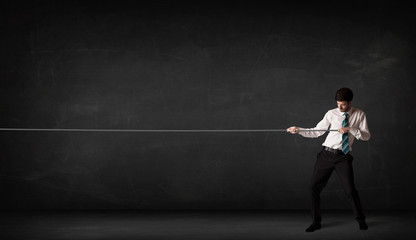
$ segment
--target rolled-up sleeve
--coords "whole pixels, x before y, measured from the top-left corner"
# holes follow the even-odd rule
[[[371,137],[371,135],[368,126],[366,115],[367,114],[363,113],[362,114],[360,117],[360,123],[358,128],[355,127],[351,127],[350,132],[354,137],[358,140],[368,141]]]
[[[331,121],[329,111],[325,114],[325,115],[323,119],[313,128],[298,128],[301,130],[328,130],[331,124]],[[304,137],[311,138],[316,138],[326,133],[326,131],[300,131],[299,134]]]

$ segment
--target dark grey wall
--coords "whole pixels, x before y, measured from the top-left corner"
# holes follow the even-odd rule
[[[380,2],[333,6],[325,4],[292,5],[250,4],[245,5],[213,4],[189,5],[159,1],[152,4],[104,1],[98,5],[72,2],[68,3],[38,2],[5,4],[2,8],[0,85],[0,127],[31,128],[178,129],[279,129],[295,125],[312,128],[329,109],[335,108],[334,94],[339,87],[348,86],[356,93],[353,104],[366,111],[372,136],[369,142],[356,141],[353,147],[356,181],[365,209],[416,208],[416,165],[414,156],[416,118],[413,109],[415,66],[411,7]],[[184,208],[277,209],[303,209],[309,207],[308,185],[316,155],[325,137],[310,139],[284,133],[101,133],[51,132],[10,132],[0,131],[0,209],[76,209],[95,208],[180,209]],[[335,173],[322,196],[324,208],[350,208]]]

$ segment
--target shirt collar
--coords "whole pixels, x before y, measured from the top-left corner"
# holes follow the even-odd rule
[[[350,115],[351,117],[352,112],[353,114],[354,108],[355,107],[351,107],[349,111],[347,112],[349,117]],[[337,112],[342,116],[344,116],[344,112],[342,112],[338,109],[340,108],[337,108]]]

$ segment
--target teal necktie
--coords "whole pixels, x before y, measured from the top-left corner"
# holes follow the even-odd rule
[[[349,151],[348,136],[348,133],[346,133],[342,135],[342,152],[345,154],[347,154]],[[345,118],[342,123],[342,127],[348,127],[348,113],[344,113],[345,117]]]

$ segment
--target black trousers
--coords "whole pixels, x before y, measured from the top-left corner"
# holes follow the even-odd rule
[[[320,223],[321,221],[320,194],[327,183],[333,171],[335,170],[343,186],[348,198],[352,204],[353,210],[357,220],[365,219],[358,192],[355,187],[353,169],[352,165],[353,157],[351,154],[344,155],[342,152],[337,154],[323,149],[322,151],[317,154],[317,159],[312,176],[310,190],[311,190],[312,202],[311,210],[314,223]]]

